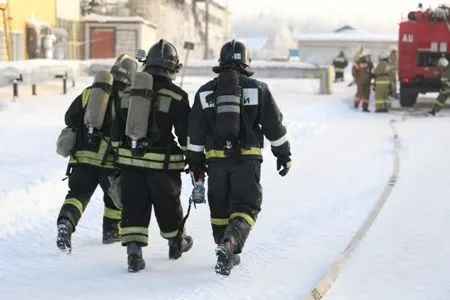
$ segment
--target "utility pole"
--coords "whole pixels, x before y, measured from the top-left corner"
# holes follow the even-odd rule
[[[204,59],[209,59],[209,0],[205,0],[205,44],[204,55]]]

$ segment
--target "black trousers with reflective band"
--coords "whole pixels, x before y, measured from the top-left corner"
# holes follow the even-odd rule
[[[222,243],[225,232],[242,231],[234,237],[238,239],[236,242],[239,246],[235,253],[240,253],[250,230],[250,227],[254,224],[261,209],[262,197],[262,188],[260,182],[261,160],[251,159],[224,159],[211,162],[208,166],[208,198],[214,239],[217,244]],[[238,224],[232,221],[238,218],[242,219],[249,225],[247,230],[242,230],[238,228],[231,230],[226,228]]]
[[[62,217],[67,219],[76,227],[92,196],[99,185],[103,191],[103,199],[105,207],[103,219],[103,228],[104,230],[109,228],[116,227],[120,221],[120,211],[114,204],[107,192],[110,185],[108,177],[115,170],[80,164],[72,165],[72,170],[69,176],[68,181],[69,191],[62,206],[58,218],[58,222]]]
[[[148,244],[148,227],[150,223],[152,208],[154,208],[154,213],[160,229],[161,236],[168,239],[176,236],[179,232],[180,221],[183,219],[183,209],[180,201],[181,187],[181,175],[179,171],[175,171],[135,168],[122,168],[121,171],[122,213],[122,220],[121,224],[122,234],[122,244],[125,245],[131,242],[137,242],[144,246]]]

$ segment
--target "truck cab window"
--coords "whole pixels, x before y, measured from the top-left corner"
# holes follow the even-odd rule
[[[418,52],[417,55],[417,66],[422,67],[433,67],[437,66],[438,61],[442,54],[438,52]],[[450,61],[450,55],[448,54],[446,56]]]

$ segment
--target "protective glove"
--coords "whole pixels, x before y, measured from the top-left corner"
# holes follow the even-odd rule
[[[202,204],[206,202],[205,197],[205,186],[204,188],[205,172],[201,171],[197,173],[193,172],[190,173],[192,181],[193,187],[193,188],[189,201],[193,203],[196,208],[196,204]]]
[[[277,171],[279,171],[278,173],[283,177],[288,173],[291,166],[291,159],[288,157],[278,157],[277,160]]]

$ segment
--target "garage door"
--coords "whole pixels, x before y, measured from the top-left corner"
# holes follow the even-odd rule
[[[90,58],[94,59],[99,58],[111,58],[115,57],[115,29],[105,29],[93,29],[91,32],[91,45]]]

